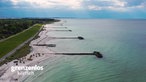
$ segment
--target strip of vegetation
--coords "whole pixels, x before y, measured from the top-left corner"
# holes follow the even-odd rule
[[[5,63],[12,61],[12,60],[21,58],[25,56],[30,53],[30,47],[28,42],[27,44],[26,44],[15,52],[15,53],[5,59],[4,61],[0,62],[0,66],[4,64]]]
[[[46,24],[46,23],[49,24],[49,23],[58,22],[59,20],[55,20],[55,19],[37,19],[35,18],[33,19],[32,18],[30,19],[30,18],[23,18],[23,19],[0,19],[0,37],[3,37],[6,38],[5,40],[2,41],[0,41],[0,58],[2,57],[27,40],[31,37],[34,36],[39,30],[42,25],[42,24]],[[13,54],[5,59],[5,60],[2,61],[2,62],[0,62],[0,66],[3,65],[3,64],[11,61],[15,59],[18,59],[23,57],[26,56],[28,53],[30,53],[30,46],[29,46],[29,42],[19,49]],[[12,34],[9,35],[13,35],[16,33],[13,34],[11,31],[18,30],[16,28],[21,29],[21,30],[18,31],[19,32],[19,34],[16,31],[17,35],[14,36],[12,37],[7,38],[3,36],[8,36],[9,33],[12,33]],[[36,25],[33,26],[32,28],[30,28],[31,29],[25,30],[26,29],[30,27],[30,25],[36,24]],[[24,26],[25,27],[25,29],[21,29],[21,24],[24,25],[26,24],[26,26]],[[4,33],[3,34],[1,33],[2,32],[2,30],[6,30],[6,28],[8,33]],[[17,22],[18,23],[13,25],[13,23]],[[6,27],[5,28],[1,26],[5,25]],[[38,36],[35,36],[34,39],[36,39]],[[12,26],[12,28],[11,29],[8,29],[9,28]],[[24,32],[20,32],[24,30],[25,30]],[[12,29],[13,28],[16,27],[15,29]],[[8,21],[9,21],[9,24],[8,24]],[[3,22],[3,25],[2,25],[2,22]],[[36,23],[39,23],[39,24],[36,24]],[[10,26],[10,27],[7,27],[7,26]],[[18,25],[19,27],[17,27]],[[22,26],[22,28],[24,27]],[[7,24],[6,21],[7,21]],[[21,22],[18,21],[21,21]],[[29,24],[27,25],[27,24]],[[15,26],[13,27],[13,26]],[[29,22],[28,21],[29,21]],[[6,24],[5,23],[6,23]],[[19,23],[20,23],[20,24]],[[10,24],[10,25],[9,24]],[[12,24],[12,25],[11,24]],[[20,25],[20,26],[19,25]],[[1,39],[1,38],[0,38]]]
[[[51,19],[39,19],[33,18],[35,19],[29,18],[23,18],[21,19],[0,19],[0,40],[4,39],[10,36],[18,33],[28,28],[33,25],[38,23],[41,24],[48,23],[56,21],[57,21],[59,20]]]
[[[12,62],[11,61],[16,59],[19,60],[19,58],[25,57],[25,56],[31,52],[31,47],[29,45],[31,41],[30,41],[27,43],[22,47],[15,52],[15,53],[8,57],[6,59],[1,62],[0,61],[0,66],[4,64],[7,64],[8,62]],[[38,33],[33,39],[33,40],[38,38]]]
[[[2,42],[0,42],[0,58],[7,54],[8,53],[21,44],[25,41],[29,39],[31,37],[35,35],[39,30],[42,25],[43,24],[37,24],[35,25],[31,28],[28,30],[26,30],[26,31],[19,34],[6,40]]]

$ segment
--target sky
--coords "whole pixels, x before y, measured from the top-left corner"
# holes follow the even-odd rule
[[[146,19],[146,0],[0,0],[0,18],[14,17],[41,17],[45,18],[52,17],[61,17],[85,18],[107,18],[132,19]]]

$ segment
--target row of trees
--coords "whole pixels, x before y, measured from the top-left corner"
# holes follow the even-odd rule
[[[0,40],[8,37],[15,34],[20,32],[24,30],[37,23],[42,23],[40,24],[45,23],[49,23],[57,21],[58,21],[60,20],[50,19],[36,19],[24,18],[22,19],[0,19]]]

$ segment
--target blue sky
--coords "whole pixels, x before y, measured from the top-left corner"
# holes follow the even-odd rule
[[[9,17],[68,17],[85,18],[120,18],[134,19],[132,18],[141,19],[146,19],[146,0],[0,0],[0,17],[4,17],[2,18]]]

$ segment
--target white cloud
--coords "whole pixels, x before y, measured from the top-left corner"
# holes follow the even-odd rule
[[[121,0],[97,0],[86,8],[90,9],[90,10],[112,10],[112,11],[122,11],[122,12],[128,10],[125,8],[127,4],[127,2],[124,1],[121,1]],[[100,5],[100,4],[104,4],[104,5]],[[99,3],[99,4],[96,4],[96,3]],[[93,4],[94,4],[94,5]],[[95,5],[96,4],[96,5]]]
[[[89,4],[88,9],[93,10],[102,10],[102,7],[101,7],[94,5],[90,5]]]
[[[95,0],[97,1],[87,6],[88,9],[93,10],[109,10],[121,12],[124,12],[135,9],[140,9],[145,7],[146,3],[145,2],[140,4],[141,5],[138,5],[128,6],[128,2],[125,1],[127,0]],[[95,3],[100,3],[100,4],[96,4],[95,6]],[[99,5],[101,4],[105,4],[103,5]]]
[[[17,7],[17,8],[21,7],[20,8],[22,7],[27,8],[25,7],[31,8],[29,7],[34,8],[49,8],[64,9],[80,9],[95,10],[97,11],[102,10],[110,10],[114,11],[123,12],[135,9],[138,9],[145,8],[146,2],[144,2],[138,5],[129,5],[129,2],[126,0],[8,0],[11,1],[15,8]]]
[[[13,5],[17,5],[19,2],[19,0],[9,0],[11,1]]]
[[[128,3],[126,1],[116,0],[108,0],[112,2],[110,3],[113,3],[113,6],[122,7],[123,7]]]
[[[123,7],[119,7],[109,6],[104,9],[111,10],[121,12],[129,11],[128,10],[128,8]]]
[[[62,7],[74,9],[78,9],[82,7],[81,6],[82,0],[10,0],[14,6],[19,6],[21,4],[26,3],[28,7],[28,3],[29,5],[29,7],[42,8],[55,8],[53,7],[57,8]]]
[[[92,5],[87,7],[89,8],[87,9],[94,10],[107,10],[118,11],[123,12],[127,11],[127,9],[122,7],[118,7],[117,9],[117,7],[109,6],[100,7],[98,6]]]

